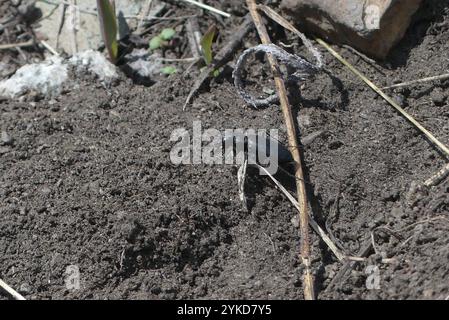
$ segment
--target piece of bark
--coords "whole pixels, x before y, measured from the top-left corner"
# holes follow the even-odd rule
[[[358,50],[378,59],[384,59],[388,54],[393,46],[402,39],[411,21],[413,15],[419,7],[423,0],[341,0],[337,1],[321,0],[283,0],[281,6],[282,10],[292,17],[294,22],[302,26],[305,30],[319,35],[334,43],[349,45]]]

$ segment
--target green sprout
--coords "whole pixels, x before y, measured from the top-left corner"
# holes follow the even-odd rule
[[[171,66],[168,66],[164,67],[161,71],[162,74],[169,75],[173,74],[177,72],[177,69],[175,67]]]
[[[212,25],[206,32],[202,38],[200,43],[201,45],[203,57],[205,62],[206,66],[210,66],[212,64],[213,60],[213,51],[212,47],[218,30],[216,26]],[[216,77],[220,74],[219,70],[214,70],[213,72],[213,76]]]
[[[97,0],[97,4],[100,27],[104,44],[108,51],[110,61],[115,64],[118,58],[118,46],[117,35],[118,31],[117,20],[115,9],[115,5],[114,0]]]
[[[150,40],[149,46],[151,50],[155,50],[160,48],[162,47],[163,39],[161,37],[157,36]]]
[[[166,47],[169,45],[169,41],[173,39],[176,35],[176,31],[174,29],[170,28],[166,28],[161,31],[161,33],[150,40],[149,46],[151,50],[154,50]]]
[[[164,28],[160,34],[160,36],[163,40],[168,41],[172,39],[175,36],[176,32],[174,29],[170,28]]]

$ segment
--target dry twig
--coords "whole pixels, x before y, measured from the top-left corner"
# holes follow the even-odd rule
[[[289,144],[289,148],[295,162],[295,172],[299,209],[300,232],[301,242],[301,247],[300,252],[303,263],[305,267],[305,272],[303,285],[304,287],[304,296],[306,300],[313,300],[315,297],[313,276],[311,272],[310,250],[309,231],[309,218],[307,197],[302,166],[302,160],[299,152],[299,148],[296,136],[296,130],[290,105],[288,100],[286,87],[282,78],[279,74],[277,62],[271,55],[267,55],[272,69],[277,90],[279,95],[280,103],[287,129]],[[246,0],[249,9],[253,20],[262,42],[265,45],[271,44],[271,40],[268,34],[266,27],[262,21],[261,17],[257,10],[257,5],[255,0]]]

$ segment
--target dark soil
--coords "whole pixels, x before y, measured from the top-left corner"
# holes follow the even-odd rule
[[[243,299],[299,299],[303,297],[301,280],[302,268],[299,258],[299,233],[290,220],[296,215],[293,207],[268,179],[252,173],[247,188],[251,209],[249,213],[242,209],[238,193],[236,168],[232,166],[174,165],[170,162],[170,134],[179,126],[191,130],[193,121],[201,119],[203,128],[278,128],[285,135],[282,114],[277,106],[256,110],[245,107],[228,77],[216,80],[183,113],[182,106],[195,79],[196,71],[188,78],[173,75],[151,87],[138,86],[125,77],[114,87],[106,89],[87,76],[78,87],[54,100],[0,102],[0,127],[10,138],[0,143],[0,278],[30,299]],[[437,172],[448,160],[411,125],[322,49],[327,69],[334,76],[321,75],[303,86],[301,99],[292,99],[302,138],[321,129],[326,132],[303,149],[311,203],[316,220],[332,234],[345,252],[354,256],[374,238],[375,246],[366,262],[357,264],[348,276],[329,286],[342,266],[316,235],[312,234],[313,262],[319,299],[447,299],[449,295],[449,185],[447,179],[433,189],[410,193],[412,182],[422,182]],[[445,73],[449,68],[449,1],[427,0],[416,16],[406,36],[385,62],[373,65],[346,49],[339,49],[346,58],[380,86]],[[413,116],[445,143],[449,145],[449,80],[405,88],[391,93]],[[66,267],[77,265],[81,273],[81,290],[66,290]],[[270,86],[268,67],[251,72],[255,92],[261,92],[263,86]],[[378,266],[380,273],[380,289],[367,289],[367,266]],[[232,25],[241,23],[245,10],[233,9]],[[246,48],[258,43],[253,33],[245,42]],[[228,7],[241,8],[240,1],[223,1]],[[294,193],[292,178],[284,176],[283,180]],[[393,258],[395,262],[381,263],[382,258]],[[296,52],[306,54],[300,46]],[[0,59],[8,55],[0,51]]]

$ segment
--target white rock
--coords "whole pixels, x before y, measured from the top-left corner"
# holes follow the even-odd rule
[[[62,89],[62,85],[68,78],[68,69],[61,57],[52,57],[39,64],[30,64],[22,67],[9,79],[0,82],[0,96],[3,96],[11,98],[16,98],[30,91],[34,91],[48,97],[53,97],[59,95]]]
[[[17,98],[31,91],[33,91],[45,97],[50,98],[57,96],[61,93],[63,86],[69,79],[69,66],[73,66],[78,73],[90,73],[95,74],[104,85],[108,85],[119,77],[116,66],[109,62],[99,51],[88,50],[77,54],[68,60],[58,57],[53,56],[42,62],[37,64],[30,64],[22,67],[9,79],[0,81],[0,96],[11,98]],[[77,82],[73,81],[73,87],[76,87]]]
[[[92,73],[96,75],[104,84],[109,84],[113,81],[119,77],[117,71],[116,67],[105,58],[100,52],[92,50],[88,50],[75,54],[69,61],[69,63],[76,67],[78,72],[83,72],[87,71]]]

